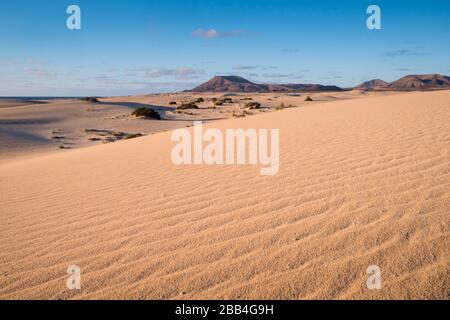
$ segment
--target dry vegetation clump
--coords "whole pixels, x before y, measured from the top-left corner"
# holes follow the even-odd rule
[[[175,101],[171,101],[170,100],[169,105],[177,105],[177,102]]]
[[[144,136],[143,135],[139,133],[135,133],[137,134],[128,134],[122,139],[127,140],[136,138]]]
[[[313,101],[313,99],[309,96],[307,96],[305,100],[307,102]]]
[[[254,109],[260,109],[261,105],[259,102],[249,102],[245,104],[245,108]]]
[[[97,97],[84,97],[79,99],[82,101],[93,103],[98,103],[100,102]]]
[[[195,102],[185,102],[187,103],[183,103],[175,109],[179,110],[196,109],[200,109],[199,108],[196,104]]]
[[[129,133],[118,131],[107,130],[95,129],[85,129],[86,134],[94,135],[96,136],[90,137],[87,139],[92,142],[102,141],[104,143],[109,143],[118,141],[123,140],[127,140],[143,136],[143,134],[139,133]]]
[[[221,106],[227,103],[230,104],[234,103],[234,100],[232,98],[226,97],[221,99],[215,98],[211,98],[211,100],[215,106]]]
[[[286,105],[283,103],[280,104],[280,105],[275,108],[275,110],[282,110],[288,108],[295,108],[298,106],[294,105],[290,105],[292,104]]]
[[[151,108],[142,107],[137,109],[132,112],[132,116],[139,118],[150,118],[158,120],[161,120],[161,117],[159,113]]]

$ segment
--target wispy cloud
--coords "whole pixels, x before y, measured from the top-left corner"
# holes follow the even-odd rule
[[[300,79],[304,78],[304,76],[300,74],[294,73],[290,73],[286,74],[282,73],[265,73],[261,76],[265,78],[278,79],[285,78],[296,79]]]
[[[205,71],[200,69],[184,68],[177,68],[173,69],[163,68],[142,68],[140,69],[136,69],[133,71],[144,72],[145,77],[155,78],[172,77],[179,79],[194,79],[201,75],[205,75]]]
[[[269,66],[267,67],[263,67],[260,69],[265,70],[274,70],[279,68],[275,66]]]
[[[259,68],[259,66],[255,66],[243,65],[236,65],[231,68],[234,70],[253,70]]]
[[[407,68],[403,68],[399,67],[401,68],[397,68],[393,69],[396,71],[405,72],[411,71],[411,69]]]
[[[410,49],[401,49],[399,50],[387,51],[385,54],[386,56],[391,57],[397,57],[414,56],[420,55],[423,54],[418,52]]]
[[[27,74],[29,76],[34,76],[49,79],[54,79],[58,77],[58,74],[49,70],[46,68],[38,68],[32,67],[34,68],[25,68],[24,70],[26,75]]]
[[[41,60],[31,57],[30,57],[26,59],[26,63],[29,65],[41,65],[45,64],[45,62]]]
[[[200,28],[191,33],[193,34],[191,35],[198,37],[210,39],[215,38],[234,37],[242,35],[245,32],[242,30],[237,30],[222,32],[220,32],[214,29],[205,30]]]
[[[300,49],[298,48],[284,48],[280,50],[283,52],[295,53],[300,52]]]

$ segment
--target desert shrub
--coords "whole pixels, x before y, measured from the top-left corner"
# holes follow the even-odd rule
[[[175,101],[171,101],[170,100],[169,105],[177,105],[177,102]]]
[[[274,109],[278,110],[282,110],[288,108],[295,108],[298,106],[294,105],[290,105],[292,104],[286,105],[283,103],[282,103]]]
[[[214,102],[214,106],[221,106],[225,103],[221,100],[217,100]]]
[[[280,105],[276,107],[276,110],[282,110],[286,108],[286,107],[284,103],[281,103]]]
[[[199,107],[193,102],[188,102],[186,103],[182,103],[179,107],[178,105],[177,110],[195,109],[199,109]]]
[[[309,96],[307,96],[305,100],[305,101],[309,102],[314,100]]]
[[[98,103],[100,102],[97,97],[84,97],[79,99],[82,101],[93,103]]]
[[[200,97],[193,102],[195,103],[200,103],[204,102],[204,99],[201,97]]]
[[[232,117],[237,118],[242,118],[246,116],[246,114],[244,113],[239,114],[233,111]]]
[[[151,108],[142,107],[137,109],[132,112],[132,116],[137,117],[151,118],[154,119],[161,120],[161,117],[159,113]]]
[[[261,104],[257,102],[248,102],[250,103],[246,103],[245,108],[254,109],[259,109],[261,106]]]
[[[124,138],[124,140],[134,139],[135,138],[142,137],[142,134],[138,133],[136,134],[127,134]]]

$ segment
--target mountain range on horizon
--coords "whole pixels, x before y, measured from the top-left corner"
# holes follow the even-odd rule
[[[297,84],[293,83],[281,84],[257,84],[239,76],[216,76],[204,83],[190,90],[186,90],[186,92],[243,92],[325,92],[329,91],[362,90],[366,91],[371,90],[394,90],[403,91],[426,90],[450,89],[450,77],[438,74],[424,74],[422,75],[408,75],[401,78],[390,83],[380,79],[369,80],[355,87],[349,88],[343,88],[333,85],[309,84]]]

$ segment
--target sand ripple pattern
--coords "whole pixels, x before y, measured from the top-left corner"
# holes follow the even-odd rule
[[[450,298],[450,91],[440,91],[332,102],[240,119],[227,120],[207,125],[222,128],[280,128],[280,173],[272,177],[263,177],[256,166],[174,166],[171,162],[169,132],[132,140],[0,165],[0,298],[67,299],[326,299]],[[382,269],[382,290],[372,292],[366,288],[366,268],[374,263]],[[82,271],[82,292],[68,291],[66,269],[71,263],[80,266]]]

